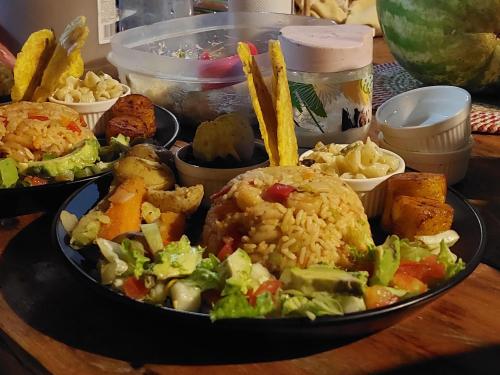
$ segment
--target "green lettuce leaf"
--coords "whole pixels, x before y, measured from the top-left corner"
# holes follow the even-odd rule
[[[335,296],[326,292],[316,292],[309,298],[296,292],[292,293],[286,293],[282,294],[282,314],[285,316],[306,316],[313,321],[317,316],[332,315],[343,315],[343,310],[342,305],[335,297]]]
[[[401,259],[419,262],[421,260],[431,255],[432,255],[431,251],[423,244],[419,242],[412,242],[406,239],[402,239],[404,240],[400,240],[400,249]]]
[[[122,250],[120,257],[123,260],[129,265],[129,270],[133,272],[135,278],[139,279],[143,274],[145,270],[145,265],[150,262],[149,258],[145,257],[145,251],[143,246],[140,242],[128,239],[124,239],[121,244]]]
[[[394,235],[387,237],[386,241],[381,245],[377,246],[375,250],[375,258],[373,274],[370,279],[370,285],[382,285],[387,286],[392,279],[398,268],[400,263],[400,241],[398,237]]]
[[[202,291],[213,289],[220,289],[223,281],[219,272],[220,260],[211,253],[208,258],[203,258],[191,275],[184,280],[198,287]]]
[[[222,298],[215,304],[210,312],[210,317],[212,321],[231,318],[240,318],[249,317],[247,318],[264,317],[273,312],[276,308],[270,293],[267,292],[260,295],[256,298],[255,306],[251,305],[245,295],[238,293],[228,295]]]
[[[465,264],[462,259],[458,258],[455,254],[453,254],[448,246],[444,240],[440,242],[440,251],[438,255],[438,261],[446,266],[446,280],[453,277],[465,268]]]
[[[164,250],[157,252],[155,256],[156,263],[152,268],[152,272],[158,279],[163,280],[170,278],[190,275],[196,268],[202,259],[203,248],[199,246],[191,246],[190,242],[187,236],[183,235],[179,241],[169,243]]]

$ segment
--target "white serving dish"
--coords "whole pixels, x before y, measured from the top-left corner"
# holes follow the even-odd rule
[[[181,186],[191,186],[199,184],[202,184],[204,188],[204,196],[202,204],[207,207],[210,205],[210,196],[221,190],[227,182],[228,182],[233,178],[247,171],[258,168],[269,166],[269,160],[245,167],[235,168],[211,168],[198,166],[187,162],[183,160],[185,157],[188,150],[191,146],[190,144],[179,148],[175,154],[175,164],[179,177]],[[256,143],[254,147],[264,149],[263,145]]]
[[[376,113],[376,119],[387,143],[394,145],[403,150],[423,152],[446,152],[461,149],[467,145],[471,132],[470,118],[471,102],[471,96],[466,90],[452,86],[431,86],[416,89],[398,95],[390,99],[380,106]]]
[[[449,185],[453,185],[461,180],[465,177],[467,170],[472,148],[474,144],[473,136],[470,136],[465,146],[457,150],[437,153],[418,152],[405,150],[388,143],[380,132],[379,139],[380,147],[391,150],[401,156],[405,161],[407,166],[417,171],[424,172],[441,173],[445,175]]]
[[[390,177],[396,174],[403,173],[405,170],[405,161],[397,153],[381,148],[382,152],[386,153],[397,158],[399,161],[399,166],[394,172],[384,176],[374,178],[360,179],[354,179],[340,178],[344,181],[357,193],[362,203],[368,218],[372,218],[382,214],[386,191],[386,180]],[[300,155],[299,160],[300,161],[307,158],[314,150],[309,150]],[[348,144],[339,146],[348,146]]]
[[[69,103],[55,99],[53,96],[49,96],[49,101],[55,103],[64,105],[71,108],[75,110],[82,115],[89,128],[96,134],[104,134],[104,126],[99,121],[105,112],[111,108],[116,102],[119,98],[115,98],[103,101],[98,101],[91,103]],[[123,88],[123,94],[120,96],[125,96],[130,94],[130,88],[126,85],[122,84]]]

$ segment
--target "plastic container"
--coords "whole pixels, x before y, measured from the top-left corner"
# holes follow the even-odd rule
[[[64,105],[71,108],[75,110],[82,115],[89,128],[97,135],[104,134],[104,128],[103,124],[100,124],[99,121],[106,111],[110,109],[116,102],[119,98],[115,98],[103,101],[98,101],[90,103],[70,103],[63,101],[58,100],[51,96],[50,96],[48,101],[55,103]],[[127,85],[123,85],[123,96],[130,94],[130,89]]]
[[[280,39],[287,66],[288,78],[290,83],[298,143],[300,147],[312,147],[319,141],[326,143],[351,143],[358,140],[364,140],[368,133],[372,118],[372,88],[373,74],[372,67],[374,30],[370,27],[362,25],[333,25],[311,27],[291,26],[281,29]]]
[[[384,136],[384,141],[402,150],[433,153],[451,151],[462,149],[468,144],[471,133],[470,117],[471,105],[471,96],[466,90],[452,86],[432,86],[412,90],[393,97],[380,106],[376,113],[376,119]]]
[[[179,176],[180,182],[182,186],[191,186],[199,184],[203,185],[204,191],[203,205],[206,207],[210,207],[210,196],[222,189],[223,186],[233,178],[247,171],[258,168],[269,166],[269,159],[251,166],[236,168],[213,168],[203,167],[188,163],[184,160],[188,151],[193,146],[189,145],[186,145],[177,150],[175,157],[175,165]],[[263,145],[257,142],[254,147],[264,149]]]
[[[452,185],[462,180],[465,176],[467,171],[472,149],[474,142],[473,137],[470,136],[465,146],[457,150],[438,153],[431,153],[411,151],[404,150],[386,142],[382,133],[379,133],[379,143],[380,147],[390,150],[400,155],[404,160],[407,166],[417,171],[424,172],[441,173],[445,175],[448,184]]]
[[[223,12],[169,20],[120,32],[112,38],[112,50],[108,57],[109,61],[118,68],[120,80],[130,86],[132,92],[146,95],[156,104],[171,110],[179,119],[183,125],[197,126],[200,122],[213,119],[223,113],[239,112],[247,116],[253,123],[255,118],[249,96],[246,81],[239,59],[236,55],[236,48],[239,41],[253,42],[259,52],[256,58],[264,77],[272,75],[267,51],[268,39],[278,39],[279,30],[288,25],[331,25],[331,21],[300,16],[266,13]]]
[[[405,172],[405,162],[401,156],[394,152],[388,150],[383,147],[381,151],[395,157],[399,160],[399,166],[395,171],[387,175],[375,178],[357,179],[340,178],[344,181],[357,193],[363,205],[366,214],[368,218],[376,217],[382,215],[386,192],[386,180],[393,175]],[[307,156],[311,154],[315,150],[309,150],[300,155],[299,160],[307,159]],[[340,146],[348,146],[347,144]]]

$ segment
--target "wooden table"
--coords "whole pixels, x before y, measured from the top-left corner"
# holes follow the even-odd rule
[[[197,332],[188,332],[188,341],[179,342],[173,332],[156,333],[161,329],[162,322],[138,320],[135,314],[95,294],[75,281],[64,266],[55,267],[61,260],[41,232],[47,230],[51,218],[38,214],[21,217],[13,228],[0,230],[0,374],[182,374],[220,373],[241,374],[358,374],[380,372],[393,374],[404,373],[497,373],[500,353],[500,272],[482,263],[469,278],[446,295],[403,322],[375,335],[335,349],[327,343],[303,342],[297,350],[289,349],[295,358],[274,355],[273,348],[254,356],[233,356],[239,344],[231,339],[215,345],[211,336],[197,336]],[[500,194],[496,183],[500,177],[500,136],[475,135],[474,154],[467,177],[457,188],[481,210],[488,227],[488,251],[493,261],[499,250]],[[375,41],[375,63],[392,62],[392,56],[381,38]],[[140,342],[126,342],[130,330],[144,336]],[[207,351],[195,351],[189,343],[189,339],[205,345]],[[8,292],[4,285],[19,285],[15,292]],[[266,343],[255,342],[255,352]]]

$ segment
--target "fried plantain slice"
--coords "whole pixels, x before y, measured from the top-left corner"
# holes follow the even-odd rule
[[[260,130],[266,150],[268,154],[271,166],[275,166],[280,165],[278,146],[278,124],[275,110],[273,106],[273,101],[262,76],[255,59],[251,54],[249,46],[245,43],[240,42],[238,45],[238,54],[242,62],[244,72],[246,76],[252,104],[258,121]]]
[[[289,87],[287,77],[285,60],[281,50],[280,44],[278,40],[269,40],[269,53],[271,58],[271,62],[273,70],[273,79],[272,83],[273,95],[273,102],[276,113],[277,125],[277,136],[279,159],[279,166],[293,166],[298,164],[298,146],[295,131],[295,127],[293,115],[293,110]]]
[[[43,29],[29,35],[21,50],[17,55],[16,61],[13,72],[14,74],[14,85],[11,91],[11,97],[14,102],[23,101],[30,101],[35,90],[41,82],[43,73],[56,47],[55,36],[53,30]]]

